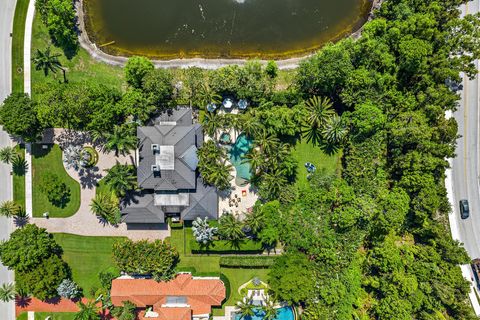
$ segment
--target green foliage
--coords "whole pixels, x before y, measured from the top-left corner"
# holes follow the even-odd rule
[[[119,269],[125,272],[133,274],[141,274],[152,275],[158,281],[171,279],[175,274],[175,267],[179,259],[179,255],[175,248],[171,247],[168,243],[160,240],[155,240],[154,242],[142,241],[134,242],[128,239],[122,241],[116,242],[113,247],[113,259]]]
[[[156,69],[146,74],[146,75],[143,79],[142,84],[142,88],[150,104],[154,105],[157,109],[161,109],[167,107],[170,103],[173,98],[174,91],[173,82],[173,77],[170,71],[165,69]]]
[[[70,270],[68,266],[61,258],[56,255],[53,255],[44,260],[33,269],[25,271],[16,271],[16,285],[19,292],[29,293],[41,300],[46,300],[58,296],[57,289],[63,280],[70,277]]]
[[[2,202],[0,206],[0,216],[3,216],[8,218],[10,217],[17,216],[22,210],[22,209],[16,202],[9,200]]]
[[[100,320],[99,309],[97,306],[95,301],[90,301],[86,303],[79,301],[77,304],[78,308],[79,306],[79,310],[75,315],[74,320]]]
[[[115,307],[112,312],[112,316],[113,314],[115,316],[117,320],[135,320],[137,317],[135,312],[136,308],[135,304],[129,301],[124,301],[122,302],[122,306]]]
[[[190,246],[192,253],[196,254],[209,253],[223,254],[230,253],[234,254],[243,253],[259,253],[263,252],[263,248],[262,243],[248,239],[244,239],[240,240],[233,244],[232,241],[226,240],[216,240],[207,246],[204,246],[193,239],[190,242]]]
[[[71,191],[67,186],[55,173],[48,172],[43,175],[42,180],[40,186],[41,191],[45,194],[50,202],[54,205],[61,208],[65,207],[68,202],[69,202],[70,198]]]
[[[35,104],[26,94],[20,93],[13,93],[4,100],[0,110],[0,122],[5,130],[11,135],[18,136],[29,142],[36,140],[42,129],[35,111]]]
[[[129,85],[135,88],[141,88],[144,79],[146,75],[154,69],[153,63],[148,59],[144,57],[134,56],[129,58],[125,66],[125,79]]]
[[[41,0],[36,2],[36,11],[40,13],[42,21],[48,29],[51,38],[54,44],[59,47],[62,48],[66,56],[71,58],[77,52],[79,44],[78,43],[76,17],[74,3],[68,0]]]
[[[268,281],[270,287],[270,291],[277,300],[284,301],[294,304],[304,301],[312,297],[314,292],[317,281],[312,263],[307,258],[304,254],[288,252],[276,259],[274,264],[270,269]]]
[[[231,214],[224,214],[220,217],[219,221],[218,234],[223,239],[232,241],[234,243],[239,241],[245,237],[243,230],[243,225],[241,221],[240,221]]]
[[[267,268],[271,267],[274,263],[276,258],[275,256],[222,256],[219,263],[221,267],[238,268]]]
[[[2,264],[13,270],[21,272],[27,272],[34,269],[42,261],[53,255],[60,255],[62,251],[51,235],[47,233],[45,229],[39,228],[33,224],[28,224],[23,228],[15,230],[11,235],[9,240],[0,244],[0,257]]]
[[[205,183],[215,186],[220,190],[226,190],[230,188],[230,181],[233,177],[230,175],[231,165],[226,163],[227,157],[225,149],[217,146],[213,140],[208,140],[198,150],[197,154],[199,159],[198,165],[198,169]]]
[[[129,192],[135,190],[137,183],[136,176],[136,172],[134,167],[129,165],[123,165],[118,163],[111,168],[107,170],[107,174],[104,179],[105,183],[115,192],[118,197],[123,197]]]
[[[265,67],[265,73],[271,78],[276,78],[278,75],[278,67],[275,61],[271,60],[269,61],[268,61],[266,66]]]
[[[114,194],[104,193],[98,193],[91,201],[90,206],[91,211],[99,218],[103,221],[107,222],[112,225],[118,225],[121,221],[121,215],[118,198]]]
[[[1,287],[0,288],[0,301],[7,303],[15,299],[16,294],[15,285],[12,283],[3,283]]]

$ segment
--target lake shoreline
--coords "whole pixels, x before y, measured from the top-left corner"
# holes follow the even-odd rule
[[[178,68],[199,67],[205,69],[216,69],[224,66],[233,65],[242,65],[254,58],[177,58],[168,60],[157,60],[153,59],[152,61],[156,68]],[[90,40],[85,23],[85,13],[83,5],[83,0],[79,0],[76,4],[76,10],[80,29],[79,41],[80,45],[96,60],[112,65],[119,66],[124,66],[128,59],[128,56],[114,55],[108,54],[100,49]],[[301,55],[283,59],[268,59],[254,59],[266,64],[269,60],[275,60],[280,69],[285,70],[297,68],[300,62],[314,55],[316,51],[321,48],[321,46],[311,52]],[[364,25],[372,18],[374,10],[379,8],[383,0],[369,0],[371,4],[370,10],[366,20],[362,24],[356,31],[349,33],[348,37],[356,38],[360,37]],[[343,35],[340,39],[347,37]]]

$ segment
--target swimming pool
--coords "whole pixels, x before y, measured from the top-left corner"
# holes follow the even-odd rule
[[[277,310],[278,312],[276,317],[275,320],[294,320],[295,318],[292,308],[287,306],[287,307],[278,308]],[[245,317],[241,319],[243,320],[262,320],[264,315],[264,312],[260,309],[255,309],[255,315],[252,317]],[[241,316],[240,314],[236,313],[233,318],[235,320],[240,320]]]
[[[235,143],[231,146],[230,146],[228,151],[231,162],[235,168],[237,173],[237,178],[241,178],[247,180],[251,180],[251,167],[249,162],[243,162],[245,156],[250,150],[253,146],[253,142],[245,134],[241,134],[237,139]]]

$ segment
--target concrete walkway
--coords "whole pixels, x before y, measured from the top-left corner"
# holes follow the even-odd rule
[[[124,236],[135,240],[144,239],[163,239],[169,236],[170,233],[166,224],[159,225],[151,224],[139,226],[139,229],[135,230],[129,228],[123,223],[116,227],[106,224],[99,220],[90,210],[90,204],[96,193],[96,185],[106,174],[105,170],[110,168],[118,162],[121,164],[134,164],[135,159],[134,153],[124,156],[121,155],[116,157],[113,152],[107,154],[97,147],[98,156],[98,163],[92,168],[76,170],[72,168],[64,168],[72,178],[79,182],[81,189],[81,202],[79,210],[73,216],[66,218],[32,218],[31,221],[40,227],[46,228],[48,232],[63,233],[68,233],[89,236]],[[59,145],[63,149],[69,145],[88,146],[93,146],[88,134],[82,132],[78,132],[62,129],[51,129],[44,134],[43,143],[54,143]]]
[[[30,96],[31,96],[31,47],[32,29],[33,21],[35,10],[35,0],[30,0],[27,12],[26,20],[25,24],[24,45],[24,92]],[[25,210],[28,216],[32,218],[32,177],[31,146],[29,142],[26,145],[25,159],[27,166],[25,177],[25,188],[26,192],[25,203]]]

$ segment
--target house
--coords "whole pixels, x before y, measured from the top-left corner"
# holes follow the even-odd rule
[[[128,277],[121,277],[113,280],[111,290],[111,301],[114,306],[122,306],[124,301],[129,301],[135,304],[139,309],[149,311],[145,313],[140,312],[145,318],[149,318],[157,320],[193,320],[208,319],[211,311],[212,306],[220,306],[226,297],[226,288],[223,282],[219,278],[211,277],[206,278],[198,277],[194,277],[188,273],[183,273],[176,276],[173,280],[166,282],[157,282],[152,279],[140,279]]]
[[[212,219],[218,219],[218,196],[216,188],[205,185],[197,170],[198,159],[197,150],[203,143],[203,133],[201,125],[192,123],[192,110],[188,108],[178,108],[180,109],[162,113],[151,126],[137,127],[137,134],[139,145],[137,152],[137,181],[141,191],[130,200],[122,209],[127,225],[140,224],[164,223],[166,217],[175,217],[182,220],[193,220],[197,217],[208,217]]]

